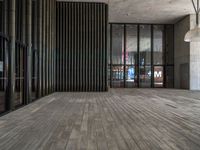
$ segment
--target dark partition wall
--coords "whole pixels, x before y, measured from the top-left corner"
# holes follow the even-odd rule
[[[108,14],[107,5],[103,3],[88,3],[66,2],[57,2],[57,35],[56,39],[57,43],[56,58],[56,90],[59,91],[107,91],[107,18]]]
[[[56,0],[0,0],[0,114],[5,112],[10,111],[27,104],[33,101],[38,98],[54,92],[55,90],[55,60],[56,32]]]
[[[6,109],[6,90],[7,86],[8,70],[7,66],[8,64],[8,58],[7,60],[8,52],[7,50],[9,41],[7,34],[7,20],[6,18],[7,14],[6,9],[7,11],[7,3],[3,0],[4,1],[0,1],[0,113],[4,112]]]

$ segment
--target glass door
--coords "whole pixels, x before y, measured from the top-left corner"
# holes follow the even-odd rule
[[[113,25],[112,28],[112,61],[112,87],[115,88],[120,88],[124,87],[124,54],[124,25]]]
[[[133,88],[138,86],[138,70],[137,65],[138,65],[137,61],[138,53],[138,49],[137,42],[138,44],[137,33],[137,25],[126,25],[126,49],[125,64],[126,76],[126,80],[125,87],[128,88]]]
[[[154,87],[159,88],[165,87],[164,86],[164,55],[164,42],[163,38],[164,32],[164,26],[160,25],[154,25],[153,28],[153,63],[154,79]]]
[[[143,88],[151,87],[151,78],[152,74],[151,67],[151,26],[149,25],[140,25],[140,38],[139,36],[140,44],[139,42],[140,46],[139,61],[140,69],[139,67],[140,76],[139,74],[140,80],[140,87]]]

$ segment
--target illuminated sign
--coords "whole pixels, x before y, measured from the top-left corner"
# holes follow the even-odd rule
[[[162,78],[162,71],[155,71],[154,73],[154,77],[157,78]]]

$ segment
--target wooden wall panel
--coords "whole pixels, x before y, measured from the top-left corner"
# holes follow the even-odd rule
[[[107,4],[101,3],[93,3],[71,2],[57,2],[56,6],[57,10],[56,17],[57,15],[56,36],[56,90],[59,91],[106,91],[107,89],[107,30],[108,9]]]

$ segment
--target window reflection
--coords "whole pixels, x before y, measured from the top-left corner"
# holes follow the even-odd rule
[[[0,36],[0,113],[5,111],[5,95],[7,79],[6,66],[6,54],[5,47],[7,46],[7,42],[6,39]]]
[[[25,46],[18,43],[16,45],[15,62],[15,66],[16,64],[15,69],[15,106],[18,107],[22,105],[23,104],[24,92],[24,69],[25,65],[24,67],[25,62],[24,57],[26,48]]]
[[[144,88],[151,87],[151,66],[140,66],[140,87]]]
[[[7,65],[6,67],[7,62],[7,58],[6,55],[7,57],[6,47],[8,46],[8,42],[5,37],[1,36],[4,34],[4,12],[3,14],[4,8],[4,1],[0,1],[0,113],[4,112],[5,110],[5,97],[7,78]]]
[[[112,81],[113,87],[119,88],[124,87],[124,66],[113,66],[112,69]]]
[[[151,87],[151,26],[149,25],[141,25],[140,28],[140,87]]]
[[[153,61],[154,65],[162,65],[163,63],[163,26],[154,25],[153,36]]]
[[[164,66],[155,66],[154,69],[154,87],[163,87],[164,83],[163,84],[164,80],[164,75],[163,70],[164,72],[163,67]]]
[[[126,39],[126,64],[129,65],[137,64],[137,26],[135,25],[127,25],[126,28],[126,33],[127,31],[126,36],[127,36]]]
[[[126,69],[125,67],[126,75],[126,84],[125,82],[126,87],[130,88],[131,87],[137,87],[137,82],[138,84],[137,77],[137,69],[136,71],[137,65],[138,50],[137,41],[138,43],[137,34],[137,25],[127,25],[126,28]]]
[[[173,84],[174,80],[174,66],[166,66],[166,86],[165,84],[166,88],[173,88],[174,84],[173,86],[174,82]]]
[[[112,63],[115,64],[123,64],[124,62],[124,25],[113,25],[112,34],[112,38],[113,36],[112,41]]]
[[[110,65],[110,80],[112,87],[126,87],[130,88],[137,87],[147,88],[154,87],[173,87],[173,72],[174,68],[173,61],[173,25],[152,25],[118,24],[112,24],[111,36],[112,49]],[[125,36],[124,31],[126,31]],[[126,43],[123,42],[126,41]]]
[[[140,65],[143,66],[147,65],[151,65],[151,26],[149,25],[140,25]]]
[[[133,66],[126,66],[126,87],[129,88],[133,87],[137,87],[138,83],[137,85],[138,81],[137,78],[137,74],[138,70],[137,67]]]

